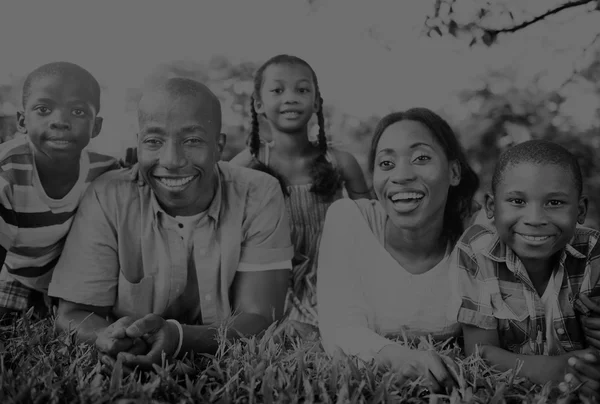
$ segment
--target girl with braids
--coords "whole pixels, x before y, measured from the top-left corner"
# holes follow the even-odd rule
[[[318,240],[327,209],[332,202],[343,197],[344,187],[350,198],[357,199],[371,196],[362,172],[356,160],[351,154],[328,147],[327,139],[324,131],[323,104],[315,72],[308,63],[298,57],[287,55],[279,55],[270,59],[257,70],[254,80],[254,92],[251,100],[252,128],[248,143],[249,147],[231,160],[232,163],[264,171],[279,179],[285,196],[296,254],[286,309],[286,318],[301,326],[307,324],[316,327],[317,320],[315,295],[316,291],[315,267]],[[265,117],[270,128],[272,141],[268,143],[260,140],[258,115]],[[316,112],[319,128],[317,143],[312,143],[309,138],[308,123]]]

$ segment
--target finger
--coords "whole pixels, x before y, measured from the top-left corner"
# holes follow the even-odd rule
[[[596,314],[600,314],[600,305],[597,304],[593,301],[586,295],[585,294],[581,294],[580,293],[579,298],[584,305],[589,309]]]
[[[146,355],[134,355],[126,352],[122,352],[118,354],[124,363],[122,364],[131,368],[135,368],[137,367],[144,370],[151,370],[152,366],[155,362],[153,357],[148,354]]]
[[[163,318],[155,314],[149,314],[138,320],[129,325],[126,330],[127,335],[132,338],[138,338],[143,336],[146,334],[151,334],[161,329],[165,321]]]
[[[586,330],[586,335],[591,332],[594,331],[599,331],[600,329],[600,317],[583,317],[582,315],[581,321],[584,326]]]
[[[101,352],[114,356],[118,353],[130,349],[133,344],[133,340],[129,338],[118,339],[105,337],[99,337],[96,341],[96,348]]]
[[[568,364],[580,374],[591,380],[600,380],[600,370],[597,366],[579,358],[572,357],[568,359]]]
[[[596,349],[600,349],[600,338],[592,338],[586,337],[586,340],[589,346],[594,348]]]
[[[133,342],[133,344],[131,348],[127,350],[127,353],[129,353],[133,355],[142,355],[146,354],[149,350],[149,347],[147,343],[141,338],[135,338]]]

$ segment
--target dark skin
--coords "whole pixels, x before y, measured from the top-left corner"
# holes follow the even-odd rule
[[[225,137],[220,131],[220,108],[217,98],[205,87],[197,83],[197,95],[180,97],[163,90],[147,91],[140,102],[140,133],[138,139],[138,156],[140,172],[153,189],[160,204],[170,215],[192,215],[207,209],[214,196],[214,165],[219,160],[224,145]],[[112,311],[112,307],[94,307],[61,300],[59,305],[57,324],[62,330],[78,327],[78,339],[94,344],[110,364],[120,356],[124,365],[131,368],[151,369],[153,364],[160,364],[163,351],[169,358],[174,354],[180,337],[176,325],[155,314],[149,314],[140,318],[124,317],[113,323],[108,317]],[[232,310],[236,313],[228,329],[227,338],[231,339],[259,333],[282,316],[289,273],[286,269],[268,271],[252,272],[238,272],[231,286]],[[218,348],[217,339],[219,324],[201,325],[183,325],[182,356],[187,352],[214,354]],[[180,178],[193,178],[186,186],[173,189],[161,185],[161,178],[166,176]]]
[[[22,110],[17,112],[17,128],[20,133],[28,135],[33,145],[36,168],[41,184],[47,196],[53,199],[62,199],[71,191],[79,177],[79,164],[82,150],[101,132],[103,119],[97,116],[98,112],[94,100],[96,95],[89,90],[90,86],[81,85],[90,79],[86,74],[70,70],[69,74],[44,77],[37,80],[31,84],[29,96]],[[0,262],[3,266],[7,251],[0,247]],[[0,316],[12,312],[0,307]]]
[[[515,253],[524,265],[529,278],[526,284],[541,296],[545,290],[551,275],[556,256],[561,251],[572,236],[577,223],[583,224],[587,211],[587,198],[579,194],[568,171],[552,165],[534,165],[523,163],[506,169],[503,179],[498,185],[494,193],[486,195],[486,210],[488,219],[494,219],[499,236]],[[523,355],[510,352],[501,348],[498,330],[487,330],[463,323],[463,331],[466,355],[471,355],[479,348],[480,355],[486,362],[502,371],[513,369],[519,359],[523,364],[521,374],[537,384],[544,384],[549,381],[561,383],[569,369],[573,358],[587,355],[591,350],[575,351],[556,356],[534,355]],[[541,182],[537,179],[544,177],[545,181]]]

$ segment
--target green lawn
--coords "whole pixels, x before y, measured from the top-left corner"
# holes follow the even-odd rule
[[[477,359],[463,359],[456,347],[440,343],[436,345],[424,340],[419,343],[418,349],[434,349],[447,354],[456,355],[460,371],[460,386],[448,395],[432,395],[424,388],[421,380],[400,385],[393,373],[376,372],[371,368],[359,368],[355,361],[345,358],[331,358],[324,354],[317,338],[306,340],[290,337],[285,330],[272,328],[261,338],[244,339],[233,343],[222,343],[216,356],[201,356],[154,368],[156,372],[141,373],[137,371],[127,374],[119,365],[109,370],[101,364],[94,349],[88,346],[75,344],[72,336],[62,335],[54,331],[51,319],[36,320],[24,315],[18,321],[0,328],[0,403],[109,403],[192,403],[196,402],[241,403],[318,403],[363,403],[388,402],[433,403],[451,402],[494,403],[567,403],[572,401],[572,396],[561,396],[557,388],[536,386],[519,377],[512,371],[501,373],[493,372]]]

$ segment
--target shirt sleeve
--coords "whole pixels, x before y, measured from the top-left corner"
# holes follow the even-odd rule
[[[12,246],[17,233],[18,227],[17,219],[15,211],[13,210],[12,197],[12,193],[10,183],[2,176],[0,176],[0,245],[4,250],[8,251]]]
[[[581,230],[582,232],[589,231],[588,247],[589,251],[586,258],[585,268],[579,292],[573,302],[575,309],[586,316],[590,314],[590,310],[579,300],[579,295],[585,295],[591,300],[597,304],[600,304],[600,244],[599,239],[600,233],[595,230]]]
[[[104,190],[95,188],[93,183],[83,196],[69,233],[66,240],[63,252],[54,270],[52,280],[49,286],[49,295],[64,299],[75,303],[106,307],[111,307],[115,304],[118,284],[119,266],[116,230],[98,198],[98,193]]]
[[[362,215],[351,200],[343,199],[332,204],[327,212],[320,244],[317,273],[317,297],[319,324],[324,349],[332,356],[338,348],[347,355],[355,355],[366,362],[372,360],[383,347],[395,343],[378,334],[369,326],[368,315],[369,307],[362,286],[360,269],[353,265],[353,254],[361,254],[361,248],[357,244],[357,228],[351,225]]]
[[[486,285],[485,275],[479,266],[477,259],[469,244],[465,244],[460,240],[451,256],[451,273],[456,277],[455,292],[458,296],[459,304],[457,321],[460,323],[472,325],[484,329],[497,329],[498,325],[498,321],[493,314],[492,301],[489,289]]]
[[[290,262],[284,266],[290,268],[294,251],[291,241],[289,220],[285,206],[283,194],[277,181],[271,177],[266,177],[267,181],[261,186],[254,190],[249,197],[249,203],[243,228],[244,233],[239,267],[243,270],[256,270],[258,265],[265,265],[265,269],[271,264],[279,262]]]

